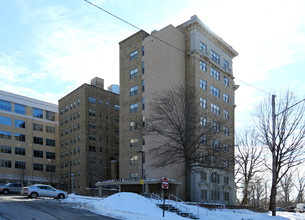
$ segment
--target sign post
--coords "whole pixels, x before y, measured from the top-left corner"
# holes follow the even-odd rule
[[[165,214],[165,193],[166,191],[169,187],[169,179],[165,177],[162,177],[161,188],[162,186],[163,192],[163,218]]]

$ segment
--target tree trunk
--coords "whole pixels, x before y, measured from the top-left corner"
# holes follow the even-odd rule
[[[272,216],[276,216],[276,183],[274,180],[272,183],[271,193],[270,197],[269,210],[272,211]]]
[[[191,189],[189,188],[191,188],[190,184],[191,182],[190,180],[191,176],[190,172],[190,168],[186,162],[185,163],[185,201],[190,201],[190,195]]]
[[[248,203],[248,185],[246,182],[244,188],[244,193],[243,198],[241,204],[241,206],[246,206]]]

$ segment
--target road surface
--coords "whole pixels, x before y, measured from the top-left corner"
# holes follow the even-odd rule
[[[57,220],[114,220],[114,218],[107,217],[96,214],[86,210],[81,209],[73,208],[63,200],[61,201],[51,198],[45,198],[31,199],[24,196],[16,195],[0,195],[0,220]]]

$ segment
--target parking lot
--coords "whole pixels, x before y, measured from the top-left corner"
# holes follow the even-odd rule
[[[113,220],[113,218],[105,217],[85,210],[72,208],[72,205],[65,202],[65,200],[61,200],[49,198],[42,198],[32,199],[25,196],[17,195],[5,195],[1,194],[0,197],[0,220],[32,220],[39,219],[50,220],[57,219],[55,220],[63,219],[80,220],[84,219],[97,220]]]

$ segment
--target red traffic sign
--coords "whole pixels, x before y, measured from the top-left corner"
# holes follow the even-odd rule
[[[161,185],[163,189],[168,189],[169,187],[169,179],[165,177],[162,177],[162,181]]]

